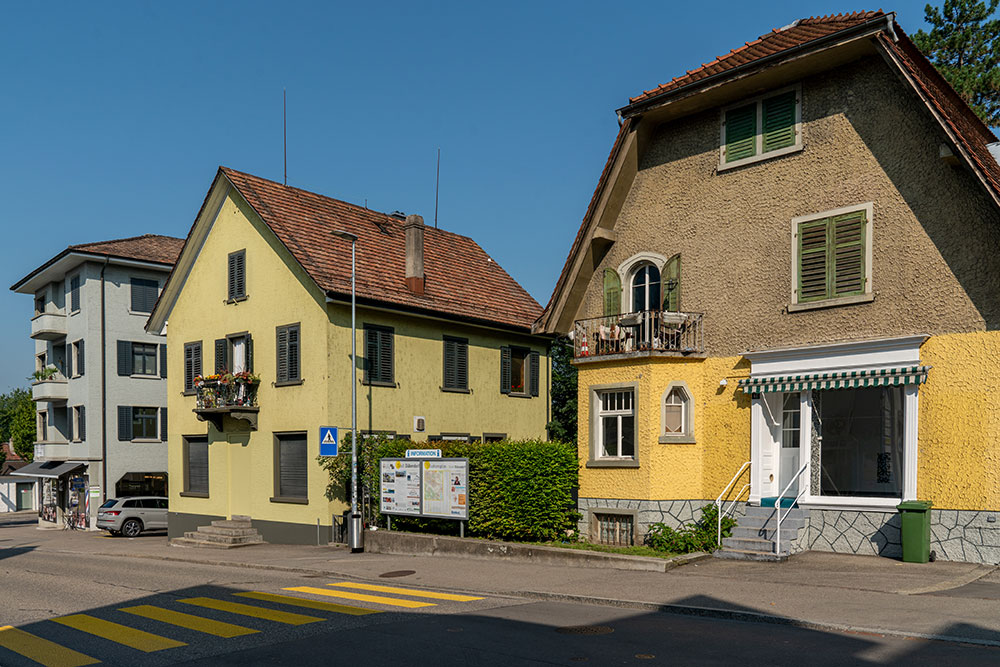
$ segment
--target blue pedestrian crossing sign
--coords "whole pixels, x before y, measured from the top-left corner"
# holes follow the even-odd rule
[[[338,431],[337,427],[324,426],[320,428],[320,456],[338,456]]]

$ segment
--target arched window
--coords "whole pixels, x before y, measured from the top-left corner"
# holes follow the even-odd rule
[[[694,443],[693,414],[693,403],[691,394],[685,382],[677,381],[669,384],[662,394],[661,401],[661,428],[659,442],[663,444],[672,443]]]
[[[652,264],[647,263],[641,265],[634,273],[632,279],[632,311],[660,310],[661,306],[660,299],[660,289],[661,285],[659,268]]]
[[[664,403],[664,434],[676,434],[685,432],[685,402],[685,396],[680,388],[674,388],[668,393]]]

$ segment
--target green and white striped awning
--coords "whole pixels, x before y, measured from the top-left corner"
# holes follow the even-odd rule
[[[908,367],[834,372],[757,378],[751,377],[739,381],[740,388],[748,394],[775,392],[790,392],[810,390],[840,389],[917,384],[925,384],[930,366],[914,366]]]

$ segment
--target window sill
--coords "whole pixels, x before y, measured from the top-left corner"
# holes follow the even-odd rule
[[[600,459],[590,459],[584,466],[588,468],[639,468],[640,464],[638,460],[634,459],[628,459],[602,458]]]
[[[298,504],[303,505],[307,505],[309,501],[307,498],[291,497],[272,497],[268,500],[273,503]]]
[[[182,392],[183,397],[184,396],[196,396],[197,394],[196,390],[190,389],[192,390],[186,390]]]
[[[133,315],[140,316],[148,318],[151,312],[137,311],[129,309],[127,311],[129,315]]]
[[[528,393],[518,392],[511,392],[506,395],[515,398],[525,398],[529,399],[532,398],[532,395]]]
[[[228,305],[231,304],[237,304],[244,301],[248,299],[248,295],[244,295],[231,298],[227,298],[224,303]]]
[[[472,392],[469,388],[452,388],[441,386],[440,389],[443,392],[469,394]]]
[[[802,303],[792,303],[787,306],[787,312],[791,313],[855,304],[874,302],[874,293],[862,294]]]
[[[208,493],[187,491],[183,491],[179,493],[179,497],[204,498],[208,498],[210,497]]]
[[[366,381],[362,381],[362,384],[366,386],[396,388],[397,386],[395,382]]]
[[[696,440],[693,435],[681,434],[674,435],[660,435],[658,441],[661,444],[695,444]]]
[[[304,379],[299,379],[295,380],[291,380],[274,382],[273,381],[272,386],[277,387],[298,386],[304,383]]]
[[[153,443],[160,444],[164,443],[164,441],[157,439],[133,439],[128,442],[142,444]]]
[[[801,142],[801,135],[799,135],[799,143],[769,152],[745,158],[731,162],[720,162],[717,168],[717,174],[743,166],[802,151],[804,146]]]
[[[800,506],[812,509],[827,510],[898,513],[896,506],[902,502],[901,498],[866,497],[854,496],[807,496],[797,502]]]
[[[152,379],[156,380],[163,379],[159,374],[133,374],[129,376],[132,379]]]

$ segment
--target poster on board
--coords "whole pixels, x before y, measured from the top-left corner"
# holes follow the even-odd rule
[[[421,512],[420,492],[421,469],[419,460],[381,459],[380,464],[380,511],[384,514],[397,514],[419,516]]]
[[[422,516],[439,517],[463,520],[468,520],[468,459],[438,459],[436,460],[426,460],[422,462],[422,497],[423,501]]]

